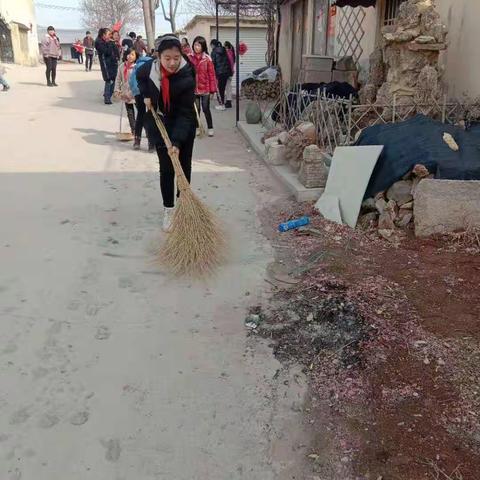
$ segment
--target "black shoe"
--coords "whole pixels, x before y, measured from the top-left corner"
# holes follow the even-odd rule
[[[150,153],[154,153],[155,151],[155,146],[151,144],[149,144],[148,147],[148,152]]]
[[[113,103],[111,100],[105,99],[104,103],[107,105],[112,105]]]
[[[50,87],[54,86],[53,85],[51,82],[47,82],[47,86]]]
[[[52,82],[52,86],[55,87],[59,87],[57,86],[59,85],[54,82]]]
[[[3,91],[5,92],[9,90],[10,90],[10,86],[8,86],[4,85],[3,87]]]
[[[232,108],[232,102],[230,101],[226,101],[225,106],[225,108]]]
[[[139,137],[135,137],[134,142],[133,149],[136,150],[140,150],[141,138]]]

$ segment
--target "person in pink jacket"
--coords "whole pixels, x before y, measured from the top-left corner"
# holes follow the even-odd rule
[[[52,87],[58,86],[56,83],[56,75],[57,63],[60,58],[62,53],[60,43],[53,26],[49,26],[47,29],[47,34],[43,40],[41,46],[42,53],[46,67],[47,86]]]
[[[208,135],[212,138],[214,134],[212,114],[210,108],[210,102],[211,96],[217,92],[217,84],[214,66],[212,61],[208,53],[207,43],[204,37],[199,36],[194,39],[193,46],[193,53],[188,56],[195,69],[196,75],[196,86],[195,93],[196,103],[198,111],[202,110],[206,118],[208,130]]]

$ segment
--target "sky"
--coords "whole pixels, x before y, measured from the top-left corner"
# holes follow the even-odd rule
[[[69,29],[83,29],[82,16],[80,11],[65,11],[58,9],[41,7],[36,6],[37,23],[42,26],[54,25],[58,29],[62,28]],[[58,6],[78,7],[80,3],[76,0],[35,0],[35,4],[46,4]],[[156,28],[157,34],[169,31],[170,29],[169,25],[164,19],[159,8],[156,17]],[[180,25],[185,24],[192,15],[182,15],[177,22]],[[135,29],[139,34],[144,33],[144,26]]]

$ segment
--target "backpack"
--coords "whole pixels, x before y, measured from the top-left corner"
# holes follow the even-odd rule
[[[146,63],[153,61],[153,58],[149,57],[140,57],[137,61],[131,73],[129,80],[129,86],[132,93],[134,97],[138,95],[140,95],[136,73],[139,67],[140,67]]]

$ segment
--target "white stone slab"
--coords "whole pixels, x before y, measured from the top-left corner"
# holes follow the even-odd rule
[[[339,198],[335,196],[329,195],[324,193],[318,201],[315,206],[318,211],[323,215],[323,217],[334,222],[341,224],[343,223],[341,215]]]
[[[331,197],[337,197],[339,200],[342,221],[353,228],[355,228],[363,198],[374,168],[384,147],[382,146],[355,146],[353,147],[337,147],[333,156],[327,183],[324,194]],[[320,210],[318,206],[324,196],[322,196],[315,206]]]

